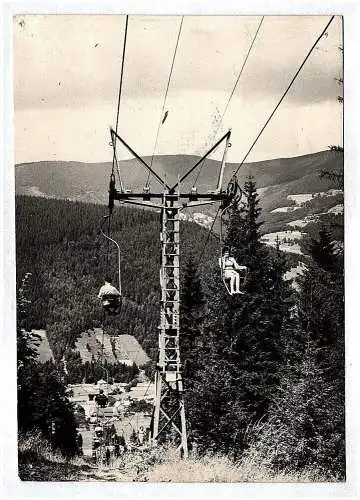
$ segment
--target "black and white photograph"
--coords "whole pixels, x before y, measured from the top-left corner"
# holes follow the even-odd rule
[[[13,131],[16,298],[16,339],[17,473],[21,482],[221,483],[344,483],[347,478],[346,456],[344,218],[344,59],[347,47],[344,38],[345,18],[338,14],[276,15],[157,15],[153,14],[45,13],[17,13],[12,17]]]

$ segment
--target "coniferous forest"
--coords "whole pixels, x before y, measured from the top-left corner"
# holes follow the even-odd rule
[[[200,453],[222,452],[236,461],[245,456],[261,457],[277,471],[314,469],[339,480],[345,479],[344,371],[344,269],[342,256],[333,250],[331,227],[322,227],[308,245],[309,259],[298,292],[282,277],[291,264],[283,252],[266,247],[261,241],[261,208],[254,181],[250,177],[244,186],[245,202],[228,210],[225,241],[236,261],[249,269],[244,295],[230,296],[223,285],[217,263],[220,251],[218,239],[211,236],[203,249],[209,232],[193,223],[181,222],[181,351],[183,367],[189,443],[196,443]],[[117,253],[98,231],[107,207],[73,202],[19,196],[16,200],[16,216],[18,304],[19,426],[24,429],[36,425],[46,432],[50,413],[53,420],[58,415],[58,424],[72,428],[71,411],[52,364],[37,366],[27,340],[32,328],[45,328],[57,362],[73,346],[77,336],[86,329],[101,325],[101,308],[96,295],[106,275],[117,283]],[[112,326],[114,332],[133,334],[154,361],[157,354],[159,302],[159,213],[122,207],[117,208],[111,222],[111,236],[120,243],[123,297],[120,314]],[[28,395],[32,377],[36,377],[37,387],[41,387],[40,379],[51,381],[59,403],[33,418],[21,420],[21,415],[34,414]],[[71,451],[71,431],[67,443],[60,444]],[[28,286],[24,287],[24,275],[31,272]]]

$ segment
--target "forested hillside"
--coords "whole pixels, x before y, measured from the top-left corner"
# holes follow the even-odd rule
[[[105,276],[109,275],[117,284],[118,276],[118,264],[116,248],[101,235],[100,226],[107,211],[106,206],[24,196],[17,196],[16,201],[16,227],[17,277],[20,281],[27,271],[32,273],[31,308],[29,320],[33,328],[46,329],[55,358],[59,359],[62,355],[64,348],[73,346],[78,335],[86,329],[101,326],[102,310],[97,294]],[[134,334],[147,352],[154,357],[157,347],[158,337],[160,244],[159,239],[159,214],[149,211],[120,207],[115,210],[111,225],[111,236],[120,244],[123,299],[121,313],[111,324],[114,334]],[[206,230],[193,223],[185,222],[181,225],[181,259],[185,263],[191,253],[198,260],[208,234]],[[217,240],[209,238],[202,260],[203,272],[207,273],[210,267],[216,264],[219,252]]]
[[[197,444],[200,453],[221,452],[235,461],[248,459],[259,469],[265,464],[274,471],[289,471],[342,480],[345,476],[344,394],[344,289],[342,252],[335,251],[331,226],[321,228],[309,244],[308,266],[301,279],[299,291],[294,291],[283,277],[289,266],[286,256],[279,249],[266,246],[261,239],[261,205],[254,180],[249,178],[244,186],[246,202],[230,208],[225,228],[225,240],[237,262],[247,265],[249,272],[244,295],[229,295],[222,283],[218,266],[219,242],[211,237],[202,255],[208,232],[194,223],[182,222],[182,275],[180,343],[184,369],[185,400],[189,444]],[[100,326],[102,315],[97,293],[104,277],[109,273],[115,283],[118,275],[116,255],[98,231],[107,207],[60,200],[19,197],[16,201],[17,231],[17,268],[19,284],[26,273],[32,273],[31,285],[26,290],[27,312],[18,328],[18,338],[23,339],[23,329],[46,328],[55,359],[59,360],[84,329]],[[159,284],[159,213],[118,207],[111,224],[112,236],[119,241],[122,253],[122,282],[124,298],[121,311],[111,327],[114,333],[133,333],[152,357],[156,357],[158,342]],[[22,401],[26,405],[29,373],[24,371]],[[43,429],[51,416],[35,413]],[[36,424],[25,419],[23,428]],[[51,366],[46,366],[47,376],[52,377]],[[74,357],[73,365],[79,364],[79,357]]]

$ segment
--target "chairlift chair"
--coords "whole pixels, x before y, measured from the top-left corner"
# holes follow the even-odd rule
[[[104,295],[102,298],[102,304],[104,311],[108,313],[110,315],[114,315],[119,314],[121,305],[121,296],[117,295],[113,295],[107,294],[109,295]]]
[[[248,269],[244,266],[245,268],[240,271],[236,271],[239,275],[239,291],[237,292],[233,292],[232,294],[230,287],[230,276],[229,278],[225,277],[224,272],[222,260],[223,257],[222,254],[219,260],[220,262],[221,278],[227,291],[229,295],[236,295],[240,294],[242,295],[246,294],[244,289],[247,279]]]
[[[103,310],[109,315],[115,315],[119,314],[121,307],[121,253],[119,245],[114,239],[104,233],[103,229],[103,225],[107,219],[109,221],[110,214],[103,217],[102,223],[100,227],[100,231],[103,236],[108,240],[112,242],[116,246],[117,250],[118,258],[118,269],[119,289],[119,294],[104,294],[102,297],[102,302]]]
[[[194,185],[191,189],[189,197],[189,201],[196,201],[198,200],[198,196],[197,189]]]
[[[247,279],[248,270],[246,266],[243,266],[243,269],[235,271],[239,274],[239,291],[231,293],[230,282],[230,278],[225,277],[223,259],[224,248],[223,239],[223,218],[228,209],[234,204],[238,204],[241,200],[243,192],[238,184],[235,174],[231,179],[228,185],[227,190],[228,197],[230,198],[230,202],[226,203],[223,205],[220,217],[220,256],[219,261],[221,272],[221,278],[227,291],[229,295],[246,294],[244,289]]]
[[[239,285],[240,291],[231,293],[230,286],[230,278],[225,278],[223,271],[223,269],[221,272],[222,276],[222,280],[227,291],[229,295],[236,295],[240,294],[244,296],[245,292],[244,288],[246,283],[247,277],[247,269],[245,269],[242,275],[238,270],[239,274],[240,283]]]

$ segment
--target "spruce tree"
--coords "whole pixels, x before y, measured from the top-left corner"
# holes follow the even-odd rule
[[[250,422],[266,417],[274,389],[278,382],[282,359],[284,329],[288,319],[291,302],[291,292],[288,285],[282,279],[287,266],[279,252],[269,251],[260,240],[261,223],[259,219],[261,212],[256,186],[253,179],[249,179],[244,186],[245,202],[238,207],[232,207],[229,211],[226,242],[238,263],[248,267],[249,273],[244,295],[229,295],[222,283],[219,270],[215,270],[208,284],[209,294],[208,311],[204,328],[201,379],[197,384],[201,403],[192,411],[194,424],[199,430],[204,441],[209,447],[209,435],[216,445],[228,450],[238,450],[243,448],[245,431]]]
[[[323,226],[319,230],[319,239],[312,239],[309,248],[310,254],[313,259],[317,265],[326,271],[335,272],[338,268],[339,264],[339,260],[334,253],[333,243],[333,239],[329,231]]]
[[[189,388],[192,384],[192,380],[196,369],[198,357],[201,354],[198,352],[200,337],[202,333],[202,327],[205,311],[205,299],[197,267],[195,263],[193,255],[190,255],[188,260],[185,265],[183,280],[182,279],[180,310],[181,325],[180,338],[180,349],[183,366],[183,373],[186,385]]]
[[[65,455],[74,455],[76,448],[76,425],[72,405],[67,398],[65,392],[65,387],[61,380],[57,369],[51,361],[41,365],[37,360],[36,340],[40,338],[32,333],[31,324],[27,316],[30,307],[29,290],[31,286],[30,274],[26,274],[18,293],[17,308],[17,363],[18,371],[17,375],[18,387],[18,428],[21,433],[34,429],[40,429],[43,435],[52,442],[53,446],[60,449]]]
[[[283,455],[278,456],[279,466],[287,461],[300,468],[306,464],[323,468],[340,477],[344,477],[345,471],[345,368],[344,345],[344,289],[342,261],[333,254],[330,233],[321,227],[318,239],[312,241],[311,252],[313,259],[302,277],[298,305],[298,330],[288,343],[287,350],[288,363],[285,368],[281,382],[281,389],[276,400],[276,406],[282,408],[281,416],[275,406],[273,413],[281,429]],[[297,409],[297,419],[292,418],[294,405]],[[294,447],[294,442],[301,443],[301,447]]]

